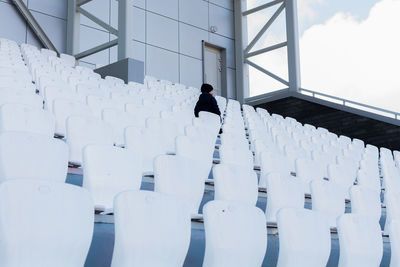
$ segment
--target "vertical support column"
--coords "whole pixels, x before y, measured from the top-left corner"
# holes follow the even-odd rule
[[[298,22],[297,9],[297,0],[286,0],[286,23],[287,43],[288,63],[289,85],[289,90],[293,92],[298,92],[301,86],[300,69],[299,46]]]
[[[235,40],[235,55],[236,77],[236,100],[243,104],[245,98],[244,93],[244,61],[243,38],[243,23],[242,8],[243,4],[244,4],[242,0],[234,0],[234,18]]]
[[[67,23],[67,47],[66,49],[67,53],[74,56],[75,55],[79,52],[80,34],[80,15],[78,11],[77,13],[77,1],[75,0],[68,0],[68,11],[67,17],[68,15]]]
[[[133,0],[119,0],[118,15],[118,61],[126,58],[133,58],[132,54],[133,28]]]

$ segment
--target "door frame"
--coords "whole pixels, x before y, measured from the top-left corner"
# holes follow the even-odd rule
[[[227,97],[227,75],[226,52],[226,48],[207,42],[203,40],[202,41],[202,70],[203,74],[202,76],[203,84],[205,81],[205,56],[204,58],[205,53],[205,49],[208,47],[216,49],[220,51],[221,55],[221,96],[226,97]]]

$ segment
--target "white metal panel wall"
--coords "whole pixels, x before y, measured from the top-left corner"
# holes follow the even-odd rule
[[[227,71],[228,97],[235,97],[235,67],[234,44],[233,0],[134,0],[134,10],[133,14],[135,22],[132,44],[135,59],[144,61],[146,74],[192,86],[200,87],[202,80],[202,40],[227,48]],[[26,0],[28,7],[39,22],[52,41],[61,52],[65,52],[66,36],[67,0]],[[0,37],[10,38],[20,43],[25,42],[40,45],[17,13],[14,7],[6,0],[0,0],[0,25],[12,25],[12,27],[0,27]],[[81,36],[80,51],[116,38],[103,29],[83,16],[81,16]],[[116,0],[94,0],[83,7],[103,20],[116,27],[118,23],[118,4]],[[93,67],[98,67],[117,61],[117,49],[114,47],[82,59],[80,64]],[[217,26],[217,33],[210,33],[210,26]]]

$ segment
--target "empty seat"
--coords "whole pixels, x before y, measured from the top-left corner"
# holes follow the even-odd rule
[[[279,231],[279,253],[277,267],[318,267],[327,265],[330,253],[331,245],[331,238],[329,225],[324,216],[317,212],[309,210],[303,209],[284,208],[279,211],[277,215],[277,223]]]
[[[381,189],[381,184],[379,174],[379,170],[376,171],[378,172],[371,171],[373,170],[367,170],[361,169],[358,171],[357,178],[358,184],[362,186],[366,187],[379,193],[380,193]]]
[[[346,192],[342,187],[336,184],[327,181],[321,180],[316,180],[311,182],[312,209],[313,211],[317,211],[323,213],[326,217],[331,227],[336,227],[336,222],[337,218],[345,212],[345,196]]]
[[[346,198],[349,199],[349,191],[350,189],[353,185],[356,177],[352,170],[349,168],[344,164],[331,164],[329,165],[328,166],[328,175],[329,181],[341,186],[346,192]]]
[[[49,112],[42,109],[34,108],[26,105],[20,104],[5,104],[0,107],[0,131],[18,131],[42,134],[53,138],[55,131],[55,119],[53,115]]]
[[[85,190],[76,186],[57,182],[43,181],[27,179],[16,179],[0,183],[0,216],[1,220],[0,227],[2,234],[0,245],[0,265],[6,267],[24,266],[45,267],[52,267],[57,266],[61,267],[84,266],[86,258],[92,239],[94,215],[93,210],[93,203],[89,193]]]
[[[75,57],[74,57],[70,55],[61,53],[60,55],[60,59],[61,59],[64,65],[71,67],[75,67],[76,61]]]
[[[265,151],[260,153],[260,160],[261,174],[259,184],[260,187],[266,187],[266,178],[269,173],[274,172],[278,173],[283,177],[285,177],[291,174],[291,171],[286,161],[285,157],[280,154],[272,153],[269,151]]]
[[[65,182],[67,174],[68,160],[68,147],[63,141],[42,135],[23,132],[2,132],[0,135],[0,181],[19,178],[27,178],[49,180],[61,182]]]
[[[113,145],[113,138],[112,131],[109,125],[101,121],[94,118],[88,117],[83,117],[74,115],[67,118],[67,124],[66,131],[67,143],[69,147],[69,160],[70,164],[79,166],[82,164],[82,160],[83,148],[87,145],[93,144],[102,145]]]
[[[278,173],[273,172],[268,174],[266,178],[267,192],[267,201],[266,214],[267,222],[276,223],[276,215],[278,211],[282,208],[297,208],[301,209],[304,208],[304,188],[301,182],[294,177],[288,176],[290,175],[283,176]]]
[[[216,200],[223,200],[238,201],[250,204],[251,205],[255,205],[257,201],[258,197],[258,182],[257,175],[252,168],[250,168],[238,165],[226,164],[219,164],[213,167],[214,189],[215,193],[214,198]]]
[[[375,219],[379,222],[381,215],[381,208],[380,193],[363,186],[358,185],[356,186],[352,186],[350,190],[351,208],[351,212],[354,214],[358,214],[371,217]]]
[[[167,152],[174,153],[175,153],[175,139],[178,135],[182,135],[184,134],[183,129],[179,129],[177,124],[171,121],[155,117],[151,117],[146,120],[146,127],[151,131],[159,132],[163,134],[160,136],[162,139],[161,141],[164,143],[167,150]]]
[[[166,146],[162,139],[162,133],[150,130],[146,128],[142,129],[137,127],[127,127],[125,130],[125,144],[126,148],[131,149],[141,154],[142,160],[142,170],[145,175],[153,173],[154,164],[154,160],[157,156],[166,154],[167,150]]]
[[[247,148],[243,149],[234,147],[229,147],[226,145],[222,145],[219,149],[219,154],[221,163],[226,164],[239,165],[245,167],[243,168],[252,169],[254,168],[254,160],[253,153]]]
[[[43,101],[42,97],[38,95],[31,92],[27,92],[23,90],[9,89],[1,89],[0,87],[0,106],[4,104],[9,103],[23,104],[35,108],[42,109],[43,107]]]
[[[323,179],[325,177],[326,169],[325,171],[326,165],[322,164],[319,162],[313,160],[305,159],[299,159],[295,161],[296,173],[296,177],[302,181],[304,188],[305,193],[310,193],[310,182],[316,180],[318,181]]]
[[[96,210],[107,211],[112,210],[114,197],[120,192],[128,190],[139,190],[141,186],[142,176],[142,164],[140,154],[132,150],[119,148],[118,147],[103,145],[88,145],[83,150],[83,187],[89,190],[93,198]]]
[[[119,194],[115,199],[114,204],[115,230],[115,242],[111,267],[139,266],[167,266],[165,267],[183,266],[184,261],[189,247],[191,231],[191,224],[189,212],[184,202],[178,198],[154,192],[146,191],[127,191]]]
[[[204,181],[204,176],[208,173],[204,173],[204,169],[199,166],[197,162],[191,159],[180,156],[166,155],[157,156],[154,162],[154,191],[157,192],[179,197],[186,203],[187,203],[191,213],[194,215],[198,213],[199,207],[203,197],[205,184]]]
[[[390,267],[396,267],[400,266],[400,224],[398,220],[393,220],[388,223],[388,227],[390,242],[391,252],[390,263]]]
[[[263,261],[267,246],[267,234],[265,217],[261,209],[254,206],[237,202],[215,200],[207,203],[204,207],[204,227],[205,231],[206,247],[203,265],[205,267],[220,266],[243,267],[241,266],[252,267],[261,266]]]
[[[374,218],[353,214],[344,214],[338,218],[337,226],[339,241],[340,252],[339,263],[338,267],[352,267],[356,266],[371,267],[376,267],[380,265],[383,254],[383,241],[380,227],[378,222]]]
[[[203,171],[202,172],[207,174],[204,178],[206,180],[211,169],[213,160],[213,155],[214,147],[210,146],[209,142],[191,138],[187,136],[178,136],[176,139],[176,154],[180,156],[187,157],[197,161],[197,164],[201,166]]]

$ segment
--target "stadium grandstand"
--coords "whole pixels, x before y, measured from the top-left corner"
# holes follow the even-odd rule
[[[245,0],[13,0],[0,2],[0,182],[0,267],[94,267],[163,266],[254,267],[258,266],[307,267],[331,266],[354,267],[400,266],[400,126],[398,113],[300,88],[300,76],[296,0],[275,0],[247,10]],[[282,79],[249,59],[279,48],[287,48],[288,80]],[[249,68],[254,68],[287,86],[281,90],[249,98]],[[283,10],[287,41],[259,50],[251,50]],[[195,118],[194,111],[203,81],[212,84],[221,116],[202,111]],[[252,40],[247,40],[246,17],[272,7],[278,8]]]

